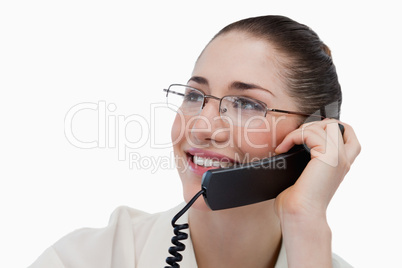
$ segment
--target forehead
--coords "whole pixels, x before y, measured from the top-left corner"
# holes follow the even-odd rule
[[[221,87],[223,83],[229,83],[232,81],[240,81],[259,84],[273,90],[282,90],[284,85],[280,76],[281,71],[281,67],[278,61],[279,54],[270,43],[266,41],[241,32],[229,32],[216,38],[210,42],[198,59],[194,68],[193,75],[205,77],[212,83],[220,84]]]

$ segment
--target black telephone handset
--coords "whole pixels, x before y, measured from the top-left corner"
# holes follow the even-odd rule
[[[187,211],[200,195],[203,195],[206,204],[213,210],[227,209],[256,203],[275,198],[284,190],[294,184],[299,177],[310,160],[311,156],[307,147],[303,145],[297,145],[288,151],[288,152],[262,160],[228,168],[213,169],[208,171],[203,174],[201,189],[188,203],[172,220],[175,235],[172,239],[172,243],[176,246],[169,247],[169,252],[174,256],[166,258],[166,262],[171,266],[165,266],[165,268],[174,267],[181,267],[176,263],[182,260],[182,256],[179,252],[185,250],[185,245],[179,241],[187,238],[187,234],[180,231],[189,227],[187,223],[179,225],[175,222]],[[340,124],[338,125],[343,136],[344,130],[344,126]]]
[[[238,167],[225,168],[210,170],[204,173],[202,180],[202,189],[204,189],[203,197],[210,209],[215,210],[225,209],[247,205],[267,200],[274,198],[287,188],[294,184],[310,160],[310,154],[303,145],[297,145],[286,153],[275,156],[258,161],[245,164]]]

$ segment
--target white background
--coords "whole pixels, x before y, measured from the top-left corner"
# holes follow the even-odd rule
[[[117,206],[125,205],[151,212],[166,210],[182,201],[181,184],[173,166],[168,164],[171,149],[154,148],[156,144],[169,142],[171,115],[164,110],[156,110],[156,119],[151,126],[151,103],[165,102],[162,89],[172,83],[185,83],[191,73],[194,62],[204,46],[217,31],[229,23],[246,17],[267,14],[279,14],[288,16],[313,28],[332,50],[344,95],[342,119],[354,127],[362,145],[362,151],[329,207],[328,216],[333,233],[333,250],[356,267],[395,267],[400,265],[400,242],[402,238],[400,153],[401,111],[400,99],[401,83],[401,22],[396,1],[242,1],[241,5],[229,1],[51,1],[2,1],[0,5],[0,242],[1,251],[0,267],[24,267],[29,265],[50,245],[66,234],[80,227],[101,227],[107,224],[109,215]],[[72,125],[74,136],[82,141],[92,141],[107,134],[103,148],[83,149],[71,144],[65,134],[65,118],[71,108],[82,103],[114,105],[116,109],[106,110],[106,120],[98,120],[107,127],[99,131],[97,110],[86,110],[76,114]],[[139,149],[128,148],[125,152],[140,156],[142,166],[130,167],[128,159],[119,159],[119,152],[124,155],[124,149],[113,146],[113,134],[118,142],[129,140],[134,144],[146,143]],[[164,167],[154,172],[151,167],[146,167],[151,159],[164,161]],[[125,121],[135,116],[150,124],[147,128],[144,124]],[[120,119],[120,126],[120,138],[112,123]]]

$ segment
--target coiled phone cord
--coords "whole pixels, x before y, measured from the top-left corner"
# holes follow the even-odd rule
[[[175,236],[172,237],[171,242],[176,246],[171,246],[168,251],[174,257],[166,257],[166,263],[170,265],[163,268],[178,268],[181,266],[176,262],[180,262],[184,257],[178,252],[185,250],[185,245],[179,241],[184,240],[188,238],[188,234],[180,231],[189,228],[189,226],[187,223],[183,224],[176,224],[176,222],[192,205],[196,201],[200,195],[201,195],[206,191],[202,188],[188,203],[188,204],[174,216],[171,223],[174,229]]]

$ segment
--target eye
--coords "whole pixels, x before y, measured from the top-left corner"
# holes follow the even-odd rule
[[[201,93],[194,90],[189,90],[185,93],[184,100],[184,101],[193,102],[198,102],[203,101],[203,95]]]
[[[233,107],[238,109],[247,110],[261,111],[265,111],[265,107],[263,105],[256,101],[252,99],[241,97],[237,97],[233,102]]]

